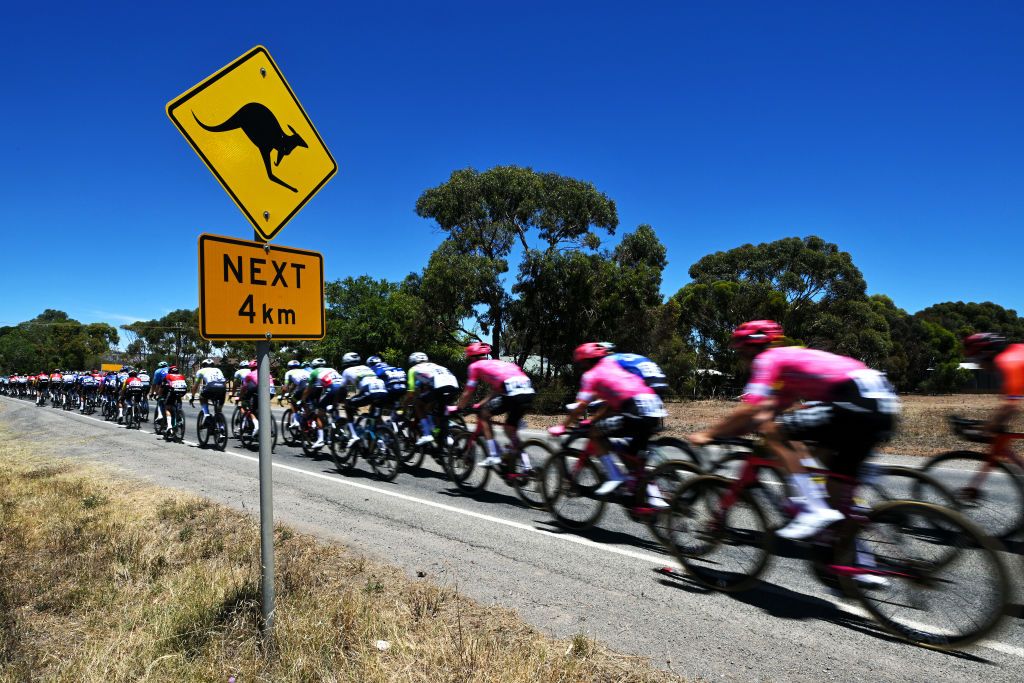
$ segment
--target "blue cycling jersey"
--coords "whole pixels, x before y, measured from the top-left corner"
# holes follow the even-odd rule
[[[402,369],[382,363],[374,366],[373,370],[377,377],[384,381],[387,392],[403,392],[407,391],[407,373]]]
[[[658,365],[649,359],[638,354],[619,353],[609,356],[614,360],[625,370],[643,379],[652,388],[667,386],[667,377]]]
[[[168,373],[168,368],[159,368],[155,370],[152,376],[152,384],[154,388],[159,387],[163,384]]]

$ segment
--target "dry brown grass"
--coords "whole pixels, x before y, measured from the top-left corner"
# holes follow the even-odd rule
[[[542,635],[509,610],[478,605],[452,589],[423,580],[410,580],[403,572],[279,526],[276,534],[278,610],[274,655],[269,654],[259,629],[258,527],[254,519],[197,498],[115,478],[102,470],[43,458],[0,431],[0,649],[0,681],[112,682],[117,681],[248,681],[447,681],[544,682],[677,680],[638,659],[615,655],[583,635],[563,642]],[[375,644],[382,639],[391,645],[383,652]]]
[[[941,451],[964,447],[964,443],[953,436],[947,424],[946,418],[953,413],[972,418],[982,418],[998,404],[998,397],[993,395],[975,395],[965,394],[945,396],[902,396],[901,400],[903,404],[900,426],[893,440],[880,449],[881,452],[909,455],[930,455]],[[705,427],[724,416],[737,403],[723,400],[703,400],[667,403],[668,414],[666,421],[666,433],[675,436],[681,436]],[[561,416],[531,415],[527,417],[529,425],[537,429],[559,423]]]

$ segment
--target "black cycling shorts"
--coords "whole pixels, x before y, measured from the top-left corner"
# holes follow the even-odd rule
[[[814,442],[832,451],[825,464],[831,470],[841,475],[855,476],[864,461],[878,444],[889,440],[895,426],[895,414],[881,411],[878,399],[862,397],[856,382],[850,381],[838,386],[832,401],[811,404],[807,407],[782,413],[775,418],[784,436],[790,440]]]
[[[222,383],[216,383],[214,384],[208,384],[204,385],[200,392],[199,400],[212,401],[220,404],[224,403],[226,395],[226,386]]]
[[[438,388],[430,388],[418,394],[417,398],[424,403],[435,403],[439,405],[447,405],[459,392],[458,387],[452,386],[445,386]]]
[[[658,430],[661,420],[657,417],[643,416],[632,398],[623,403],[618,413],[599,420],[594,424],[600,433],[607,437],[627,438],[631,440],[634,452],[638,452],[645,448],[652,435]]]
[[[483,406],[492,415],[500,415],[507,412],[504,424],[510,426],[517,426],[532,405],[535,396],[534,392],[510,396],[506,395],[495,396]]]

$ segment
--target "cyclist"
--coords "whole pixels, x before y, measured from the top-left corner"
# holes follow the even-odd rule
[[[1024,400],[1024,343],[1008,344],[1006,339],[1001,335],[993,333],[977,333],[969,336],[963,340],[964,355],[988,372],[997,372],[1001,380],[1002,401],[989,418],[985,428],[990,434],[1006,431],[1010,422],[1021,410],[1021,405]]]
[[[124,416],[125,400],[129,399],[136,403],[140,401],[144,394],[144,389],[141,381],[138,377],[138,373],[134,370],[131,370],[126,373],[125,381],[120,385],[119,394],[119,402],[118,421],[120,422]]]
[[[95,374],[87,372],[83,372],[79,377],[80,394],[79,397],[79,408],[81,412],[85,412],[86,403],[91,400],[96,391],[99,383]]]
[[[554,436],[560,436],[582,416],[591,402],[598,400],[602,403],[590,418],[589,438],[595,453],[605,465],[609,478],[595,491],[595,495],[608,495],[624,482],[617,465],[610,455],[612,449],[610,437],[624,437],[631,440],[631,451],[640,456],[665,414],[663,404],[656,392],[637,376],[623,369],[620,364],[609,356],[608,349],[600,343],[586,343],[574,349],[573,362],[582,373],[576,404],[561,424],[547,430]],[[652,483],[647,486],[647,497],[652,507],[667,507],[666,503],[656,485]],[[633,476],[638,479],[642,475],[642,471],[634,471]],[[637,458],[638,468],[643,469],[642,458]]]
[[[176,365],[170,365],[162,382],[159,396],[158,405],[162,405],[162,416],[164,428],[169,430],[172,425],[172,411],[188,391],[188,386],[185,377],[181,375]]]
[[[481,428],[487,443],[488,457],[480,464],[485,467],[492,467],[502,462],[502,456],[495,439],[490,421],[492,415],[507,414],[504,423],[504,431],[512,446],[505,455],[507,467],[520,452],[519,426],[524,416],[533,403],[535,392],[530,379],[518,365],[510,362],[490,358],[492,348],[488,343],[474,342],[466,346],[465,353],[469,364],[466,386],[455,408],[462,409],[470,401],[476,388],[481,381],[487,385],[486,395],[473,407],[478,413]]]
[[[313,402],[316,408],[317,440],[311,448],[320,448],[324,446],[324,425],[327,419],[327,410],[334,410],[342,395],[345,382],[335,369],[326,366],[326,361],[321,358],[316,358],[311,362],[312,371],[309,378],[308,384],[301,396],[301,402]]]
[[[258,360],[253,360],[249,362],[249,372],[243,377],[239,393],[240,405],[251,412],[252,416],[253,430],[252,435],[257,436],[260,426],[258,419],[259,403],[259,383]],[[273,376],[271,374],[270,379],[270,395],[273,396],[275,392]]]
[[[389,396],[388,404],[391,409],[395,409],[408,390],[408,382],[407,375],[404,369],[389,365],[377,354],[368,358],[366,363],[384,383]]]
[[[283,399],[287,396],[292,404],[293,409],[292,420],[292,426],[299,427],[299,399],[303,394],[308,384],[311,370],[303,367],[299,360],[294,359],[287,362],[288,369],[285,374],[282,393],[278,399],[278,404],[282,405]]]
[[[54,408],[57,407],[59,399],[59,394],[62,386],[63,376],[59,369],[55,369],[50,375],[50,391]]]
[[[389,395],[383,380],[377,377],[376,373],[363,363],[358,353],[348,352],[342,356],[342,377],[346,394],[350,387],[356,392],[353,396],[345,399],[345,409],[347,420],[347,426],[350,436],[348,448],[358,439],[355,427],[355,419],[359,407],[366,405],[380,405],[387,401]]]
[[[230,388],[233,395],[238,396],[240,393],[244,383],[245,377],[252,372],[254,368],[258,368],[258,363],[254,360],[250,361],[243,361],[239,366],[232,378],[232,382]]]
[[[36,405],[45,405],[47,398],[47,391],[49,387],[50,376],[46,371],[41,371],[36,378],[37,398]]]
[[[652,360],[639,354],[625,353],[616,353],[615,343],[610,342],[600,343],[608,350],[610,358],[616,361],[625,370],[640,377],[650,387],[663,398],[669,389],[667,377],[661,368]]]
[[[202,360],[191,390],[190,406],[194,407],[195,397],[199,395],[204,424],[210,416],[209,403],[213,401],[218,410],[223,405],[226,395],[226,380],[221,370],[216,367],[212,359],[207,358]]]
[[[413,352],[408,358],[409,368],[407,381],[408,391],[407,398],[413,405],[416,416],[419,421],[422,434],[415,445],[424,445],[434,442],[433,432],[435,425],[446,419],[446,411],[448,404],[458,393],[458,381],[450,370],[440,365],[429,362],[428,356],[422,352]]]
[[[804,441],[813,441],[833,452],[827,465],[835,473],[853,477],[877,444],[886,441],[892,433],[899,410],[899,400],[883,374],[854,359],[804,347],[773,345],[784,336],[781,326],[769,319],[743,323],[732,334],[732,345],[745,363],[751,364],[751,375],[742,396],[742,403],[725,419],[702,432],[691,434],[688,440],[697,445],[758,429],[763,436],[767,447],[783,464],[789,473],[789,482],[800,498],[793,500],[803,508],[787,526],[777,532],[779,536],[793,540],[809,538],[826,526],[843,518],[842,514],[828,505],[824,487],[809,476],[802,461],[812,458]],[[799,400],[813,402],[803,409],[789,410]]]

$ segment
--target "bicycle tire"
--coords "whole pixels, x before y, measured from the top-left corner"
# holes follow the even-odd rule
[[[486,444],[482,437],[476,439],[471,433],[462,433],[453,436],[454,442],[453,446],[447,450],[447,456],[444,461],[446,471],[450,479],[461,492],[473,494],[485,489],[492,470],[480,466],[480,462],[487,456]]]
[[[238,437],[243,447],[249,450],[251,450],[255,441],[252,433],[254,426],[250,415],[246,414],[240,418],[240,422],[238,430]]]
[[[215,441],[215,447],[220,451],[225,451],[228,441],[228,428],[226,419],[221,412],[217,412],[214,417],[215,423],[215,433],[214,437]]]
[[[702,473],[706,471],[709,464],[705,462],[700,450],[695,448],[686,441],[675,437],[661,436],[650,440],[648,446],[662,450],[667,460],[679,460],[690,463]]]
[[[746,489],[739,491],[733,504],[723,518],[719,501],[724,494],[733,490],[735,482],[717,475],[701,475],[691,479],[680,488],[673,500],[671,508],[671,524],[667,531],[669,549],[690,577],[702,586],[724,592],[739,592],[752,586],[767,569],[773,553],[774,535],[759,503]],[[734,562],[725,556],[731,549],[740,549],[739,558]]]
[[[583,531],[596,525],[603,515],[607,502],[604,498],[595,497],[594,492],[605,480],[603,473],[592,459],[588,459],[573,475],[570,470],[577,470],[568,460],[573,458],[573,463],[583,456],[582,452],[574,449],[563,449],[549,459],[542,472],[542,488],[546,508],[560,526],[573,531]],[[584,511],[578,514],[571,514],[566,510],[573,500],[584,503],[579,508]],[[580,480],[590,480],[581,485]]]
[[[757,479],[747,490],[757,501],[771,530],[776,531],[785,526],[790,520],[795,512],[790,501],[793,496],[784,467],[780,463],[775,466],[766,466],[759,468]],[[750,456],[748,450],[728,451],[710,465],[708,473],[731,479],[735,479],[739,469]]]
[[[197,440],[201,448],[206,448],[211,436],[211,428],[215,429],[214,419],[211,415],[209,419],[204,419],[205,413],[200,409],[196,419],[196,428]]]
[[[292,426],[291,421],[294,411],[290,406],[283,413],[280,419],[282,438],[282,442],[288,446],[294,446],[297,442],[295,434],[292,430]]]
[[[523,478],[516,479],[513,487],[518,497],[529,507],[533,509],[545,509],[545,500],[541,475],[546,464],[554,455],[553,449],[544,441],[539,439],[529,439],[521,443],[522,456],[516,459],[516,472]],[[529,462],[529,466],[523,461],[523,455]]]
[[[662,499],[669,505],[664,510],[645,522],[654,538],[664,545],[668,544],[667,531],[671,517],[671,503],[679,489],[689,480],[703,474],[699,466],[691,462],[679,460],[669,460],[660,463],[650,470],[645,472],[644,485],[654,484],[660,492]]]
[[[371,462],[371,466],[379,479],[389,482],[394,480],[397,476],[401,467],[398,444],[392,432],[385,427],[377,436],[377,441]]]
[[[988,460],[988,455],[974,451],[961,450],[943,453],[929,459],[921,469],[945,485],[952,491],[957,502],[955,509],[995,538],[1006,540],[1024,528],[1024,473],[1011,463],[1000,460],[994,461],[981,491],[971,492],[966,486],[952,485],[954,479],[959,485],[970,473]],[[993,478],[997,480],[997,484],[992,483]],[[998,490],[1005,489],[1006,494]]]
[[[239,405],[235,405],[232,414],[230,422],[230,434],[232,438],[238,437],[241,424],[241,410]]]
[[[1012,593],[1008,570],[1001,556],[1002,546],[962,513],[933,504],[911,501],[891,501],[877,506],[868,513],[866,524],[858,524],[840,539],[837,556],[851,566],[858,548],[872,552],[875,568],[889,582],[884,586],[864,587],[848,573],[839,573],[840,584],[847,593],[856,598],[884,629],[919,646],[940,650],[960,649],[992,633],[1006,616]],[[967,626],[961,629],[940,628],[921,621],[932,617],[939,597],[950,596],[958,587],[971,592],[962,599],[956,599],[952,610]],[[947,559],[948,550],[943,549],[941,561],[924,560],[916,556],[936,543],[951,543],[957,546],[957,563]],[[878,531],[882,526],[926,529],[925,535],[904,535],[897,541],[895,534]],[[866,537],[876,534],[884,537],[877,546],[887,553],[876,552]],[[891,612],[906,606],[912,613],[911,617],[897,617]],[[960,582],[950,576],[953,570],[966,569]],[[906,597],[895,596],[901,586],[907,586]],[[911,518],[928,519],[927,523],[909,522]],[[901,557],[890,557],[897,552]]]
[[[172,415],[173,423],[173,428],[172,439],[177,443],[183,443],[186,431],[186,426],[183,411],[180,405],[176,405]]]

